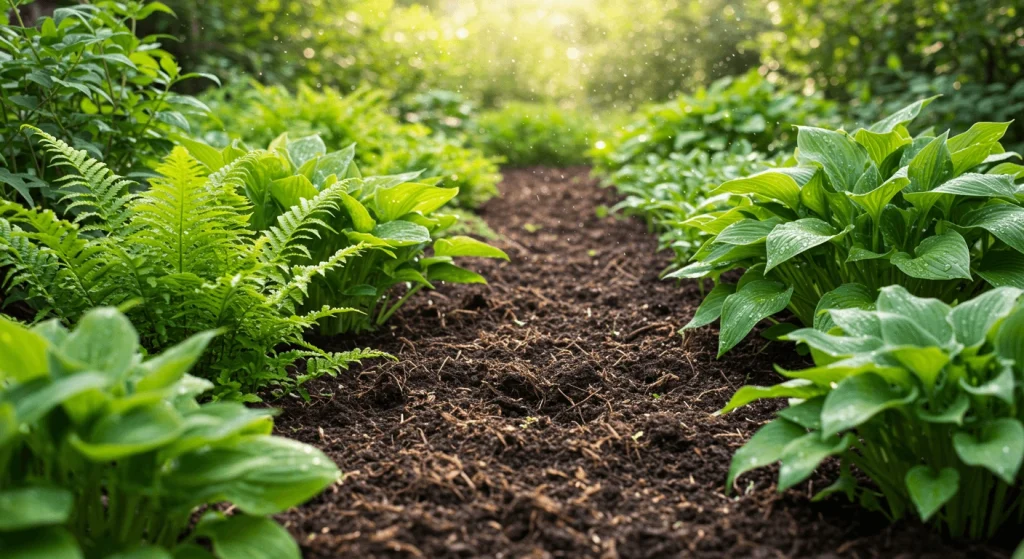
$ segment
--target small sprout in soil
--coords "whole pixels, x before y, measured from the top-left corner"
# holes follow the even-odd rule
[[[637,442],[644,434],[645,433],[641,430],[633,434],[631,437],[634,442]]]
[[[595,214],[597,218],[603,219],[609,215],[609,208],[605,205],[600,205],[595,208]]]
[[[527,223],[523,225],[523,229],[530,233],[535,233],[544,227],[533,223]]]
[[[519,425],[520,429],[524,430],[528,429],[534,425],[539,421],[539,418],[533,416],[529,416]]]
[[[598,251],[595,249],[589,249],[587,253],[589,257],[594,258],[598,257]]]

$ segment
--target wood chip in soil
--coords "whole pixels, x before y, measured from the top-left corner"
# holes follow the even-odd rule
[[[780,496],[774,490],[775,469],[766,469],[741,477],[737,495],[725,495],[724,482],[732,454],[759,426],[770,420],[778,404],[762,403],[723,417],[712,416],[743,383],[777,383],[772,363],[795,368],[806,364],[791,348],[754,336],[716,361],[717,332],[709,327],[680,338],[676,331],[691,318],[701,298],[696,282],[678,284],[657,279],[669,260],[641,222],[598,216],[597,207],[615,204],[613,193],[598,187],[586,168],[507,170],[500,197],[483,206],[481,214],[502,237],[495,243],[510,254],[511,263],[471,262],[490,281],[489,285],[447,286],[418,296],[381,331],[355,339],[328,340],[337,350],[364,345],[389,351],[400,358],[308,384],[312,401],[284,400],[276,431],[324,449],[346,473],[346,479],[309,503],[279,516],[299,541],[307,558],[349,557],[642,558],[681,557],[1007,557],[1006,548],[969,546],[944,541],[919,524],[903,522],[891,528],[883,518],[836,499],[812,504],[809,496],[829,483],[834,467]]]

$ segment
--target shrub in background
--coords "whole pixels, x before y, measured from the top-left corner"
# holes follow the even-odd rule
[[[148,190],[138,195],[130,192],[131,184],[86,154],[37,129],[43,148],[68,175],[59,187],[79,213],[74,221],[61,220],[52,211],[26,208],[12,202],[0,202],[0,266],[8,268],[3,282],[9,301],[21,299],[37,312],[36,319],[56,317],[69,326],[78,322],[91,307],[137,302],[130,312],[145,348],[156,353],[200,330],[225,329],[198,366],[197,373],[218,383],[214,396],[255,399],[254,392],[269,387],[280,393],[290,391],[310,378],[337,371],[362,358],[384,355],[374,351],[326,352],[304,341],[303,334],[322,319],[357,310],[326,306],[300,312],[313,277],[344,266],[353,257],[376,248],[365,243],[344,247],[321,260],[311,261],[303,246],[324,222],[340,209],[337,201],[344,184],[288,209],[263,231],[254,231],[249,222],[253,207],[239,192],[265,153],[233,150],[226,165],[212,174],[183,148],[175,148],[160,167]],[[292,364],[304,358],[304,370],[297,375]]]
[[[222,129],[207,128],[200,138],[213,145],[224,146],[237,138],[253,146],[265,146],[286,131],[295,137],[318,134],[331,151],[342,149],[354,143],[358,146],[356,163],[367,175],[383,175],[419,171],[427,176],[438,177],[442,186],[459,188],[459,196],[455,201],[460,207],[472,208],[496,194],[496,185],[500,178],[496,163],[477,150],[463,146],[462,140],[433,134],[426,126],[401,122],[388,112],[386,95],[379,91],[362,89],[345,96],[329,88],[317,90],[301,84],[294,94],[282,87],[267,87],[251,82],[241,83],[214,91],[204,97],[222,122]]]
[[[906,127],[930,101],[922,100],[895,113],[868,128],[849,133],[810,127],[799,127],[796,166],[773,169],[722,184],[712,195],[733,194],[731,208],[694,216],[683,224],[714,236],[693,256],[694,262],[668,276],[684,278],[712,278],[717,284],[686,328],[695,328],[721,318],[719,355],[733,347],[762,319],[788,308],[805,326],[819,325],[821,308],[841,304],[846,307],[865,305],[879,287],[895,284],[905,286],[912,294],[961,302],[992,286],[1024,286],[1024,214],[1022,190],[1015,182],[1019,166],[1003,161],[1016,155],[1005,153],[999,141],[1010,123],[978,123],[958,136],[926,132],[912,138]],[[747,270],[737,284],[717,283],[723,273],[737,269]]]
[[[403,121],[414,124],[421,124],[446,137],[463,138],[466,132],[474,127],[475,119],[475,106],[464,95],[453,91],[436,89],[409,95],[403,98],[397,105],[397,111]]]
[[[159,11],[168,11],[164,4],[133,2],[126,3],[102,1],[56,9],[52,17],[42,17],[34,28],[25,28],[18,9],[11,10],[20,25],[0,26],[0,79],[4,84],[0,100],[0,197],[13,200],[16,194],[28,204],[54,209],[63,215],[62,192],[51,187],[61,175],[60,170],[47,167],[32,137],[20,127],[25,124],[39,128],[100,159],[120,174],[148,176],[148,167],[172,149],[170,135],[190,131],[187,116],[203,119],[209,110],[195,98],[171,91],[180,83],[201,76],[182,73],[173,57],[161,49],[157,36],[135,37],[136,23]]]
[[[730,489],[739,474],[780,461],[778,491],[785,490],[807,479],[825,458],[836,455],[841,461],[840,478],[814,498],[842,494],[870,509],[883,511],[892,522],[913,515],[955,537],[988,538],[1005,525],[1019,525],[1024,519],[1024,505],[1020,469],[1024,456],[1021,385],[1024,380],[1024,305],[1016,303],[1023,291],[1010,287],[998,288],[952,308],[938,299],[916,298],[901,286],[886,287],[868,309],[827,310],[834,327],[827,333],[814,329],[796,330],[785,338],[809,345],[816,366],[801,371],[778,371],[789,380],[773,387],[742,387],[722,411],[727,412],[762,398],[790,398],[790,405],[778,412],[778,418],[761,428],[733,457],[728,480]],[[851,470],[855,467],[878,488],[860,485]]]
[[[500,108],[480,114],[474,133],[475,143],[488,154],[500,156],[511,166],[549,165],[554,167],[586,164],[586,151],[591,147],[597,136],[597,123],[593,117],[583,112],[566,110],[550,104],[509,103]]]
[[[108,307],[88,311],[70,332],[54,319],[29,329],[0,316],[0,512],[0,554],[10,559],[109,557],[256,559],[299,559],[299,549],[286,530],[268,517],[313,497],[341,476],[335,464],[317,448],[272,435],[272,409],[248,409],[238,402],[197,403],[196,397],[213,385],[186,373],[214,338],[214,332],[201,332],[155,356],[140,353],[138,334],[124,315]],[[193,527],[194,516],[202,506],[227,503],[236,510],[231,516],[208,510]]]

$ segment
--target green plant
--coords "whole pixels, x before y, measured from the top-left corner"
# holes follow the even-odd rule
[[[299,549],[286,530],[267,517],[308,500],[341,476],[328,456],[313,447],[271,435],[273,409],[246,409],[243,404],[227,402],[197,404],[196,397],[213,385],[186,373],[216,334],[209,331],[197,334],[155,356],[139,352],[139,338],[127,317],[110,307],[87,311],[71,332],[54,319],[28,329],[0,315],[0,511],[0,554],[9,559],[135,557],[157,558],[283,559],[300,557]],[[194,515],[204,506],[227,503],[237,510],[232,516],[208,510],[193,527]]]
[[[1015,183],[1018,165],[1003,161],[1016,155],[1005,152],[998,142],[1010,123],[978,123],[965,133],[951,137],[926,132],[912,138],[906,127],[930,101],[923,99],[866,128],[852,133],[800,126],[796,166],[774,169],[724,183],[710,195],[733,194],[731,208],[694,216],[682,224],[713,235],[693,257],[694,262],[667,277],[715,279],[717,283],[686,328],[695,328],[721,318],[720,355],[744,338],[759,321],[787,308],[806,326],[815,324],[821,304],[832,305],[838,300],[851,307],[871,300],[864,290],[846,285],[856,283],[872,291],[888,284],[905,285],[914,295],[936,297],[948,302],[965,300],[991,286],[1024,286],[1023,194]],[[719,282],[723,274],[733,269],[747,269],[737,284]]]
[[[334,374],[358,359],[385,355],[374,351],[325,352],[303,340],[303,333],[325,318],[355,310],[324,305],[301,313],[307,286],[314,277],[344,266],[349,260],[374,248],[362,243],[344,247],[321,260],[310,261],[302,245],[329,214],[338,210],[334,201],[343,187],[337,187],[286,211],[260,232],[249,226],[250,214],[257,210],[238,192],[266,156],[264,152],[227,151],[228,162],[212,175],[183,148],[175,148],[160,167],[148,190],[133,195],[130,182],[117,176],[98,161],[37,129],[44,150],[68,173],[59,186],[70,206],[78,211],[74,221],[61,220],[52,211],[26,208],[12,202],[0,202],[0,266],[8,268],[4,281],[8,302],[21,299],[36,311],[36,320],[54,316],[67,326],[77,323],[90,308],[137,302],[130,311],[145,348],[157,353],[200,330],[225,329],[197,368],[197,373],[218,383],[215,397],[258,399],[253,393],[267,386],[282,394],[321,374]],[[304,358],[304,370],[296,372],[294,363]]]
[[[827,456],[841,459],[840,478],[815,498],[840,493],[870,509],[882,511],[893,521],[913,514],[955,537],[990,538],[1004,525],[1024,522],[1024,495],[1019,472],[1024,456],[1024,428],[1020,385],[1024,379],[1024,305],[1016,303],[1023,290],[1009,287],[998,288],[952,308],[939,300],[914,297],[902,286],[885,287],[870,309],[827,310],[834,326],[828,333],[808,328],[789,333],[787,339],[809,345],[816,366],[801,371],[778,371],[790,380],[772,387],[742,387],[721,412],[727,412],[762,398],[792,398],[790,406],[778,412],[778,418],[761,428],[733,457],[728,479],[729,488],[742,473],[780,461],[779,492],[805,480]],[[874,486],[859,485],[853,467],[872,481]]]
[[[386,95],[382,92],[364,88],[344,96],[332,89],[315,90],[300,84],[294,95],[282,87],[267,87],[245,82],[210,93],[205,99],[223,123],[223,130],[208,130],[201,138],[211,145],[226,146],[235,138],[252,145],[266,146],[281,134],[288,133],[295,137],[318,134],[331,151],[340,150],[355,142],[358,146],[356,163],[368,175],[382,175],[420,171],[426,175],[439,178],[443,186],[459,188],[458,206],[472,208],[496,194],[496,184],[500,178],[495,161],[484,156],[480,151],[465,147],[461,140],[432,134],[430,129],[422,125],[402,123],[388,112]]]
[[[597,126],[593,119],[581,112],[566,110],[554,105],[518,103],[507,103],[499,109],[482,113],[478,119],[474,136],[476,144],[488,154],[500,156],[511,166],[543,165],[558,166],[580,165],[586,162],[585,152],[590,148],[597,134]]]
[[[7,0],[7,6],[20,24],[0,27],[0,113],[0,196],[12,200],[15,191],[29,204],[52,208],[63,215],[62,192],[51,187],[61,175],[58,169],[49,168],[23,124],[51,133],[106,163],[118,173],[148,176],[147,167],[171,150],[171,134],[190,130],[186,115],[201,119],[209,112],[205,105],[194,98],[172,91],[181,83],[201,75],[182,73],[173,57],[161,49],[158,36],[135,37],[136,23],[156,12],[169,10],[161,3],[103,1],[59,8],[49,17],[41,18],[35,28],[25,27],[15,1]]]
[[[272,142],[268,151],[244,179],[242,189],[253,204],[252,223],[257,231],[280,222],[302,207],[309,227],[296,236],[298,243],[290,249],[290,261],[307,266],[330,260],[335,254],[348,254],[344,267],[321,270],[302,287],[303,299],[298,308],[310,314],[325,306],[350,308],[359,312],[326,314],[318,321],[321,334],[367,331],[384,323],[412,296],[424,288],[433,289],[432,282],[487,283],[482,276],[455,265],[452,259],[463,256],[509,259],[503,251],[469,237],[445,235],[458,221],[455,216],[438,212],[459,193],[457,188],[437,187],[432,179],[415,182],[419,173],[377,177],[362,177],[355,162],[355,145],[330,154],[319,135],[290,139],[286,133]],[[219,172],[235,148],[231,146],[220,152],[202,144],[186,140],[186,144],[211,172]],[[405,293],[392,301],[395,286],[405,284]],[[424,254],[428,247],[433,248],[431,257]]]
[[[436,89],[427,91],[406,96],[398,105],[398,113],[403,121],[414,124],[421,124],[446,137],[460,138],[475,125],[475,106],[462,94],[452,91]]]
[[[769,153],[790,147],[795,139],[789,128],[791,123],[820,124],[831,123],[835,114],[834,104],[825,101],[819,96],[806,96],[786,91],[768,81],[754,70],[742,76],[723,78],[691,95],[682,95],[673,100],[644,108],[636,121],[615,131],[609,138],[602,138],[590,154],[600,172],[610,173],[628,164],[642,164],[650,154],[666,159],[670,154],[699,149],[714,152],[728,149],[742,141],[747,141],[756,152]]]

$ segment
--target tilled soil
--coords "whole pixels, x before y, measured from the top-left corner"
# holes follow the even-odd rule
[[[712,416],[743,383],[776,383],[772,365],[803,366],[792,348],[753,337],[716,361],[717,332],[709,327],[680,338],[676,331],[689,320],[701,299],[696,283],[675,284],[657,279],[668,262],[640,222],[597,216],[596,208],[614,203],[612,192],[601,190],[584,169],[535,169],[506,171],[501,197],[486,204],[481,214],[503,238],[495,243],[510,254],[511,263],[472,263],[491,281],[488,286],[446,286],[418,297],[395,316],[389,328],[354,343],[393,352],[401,361],[369,363],[361,370],[308,385],[312,401],[288,400],[276,426],[280,433],[322,447],[347,473],[344,481],[302,507],[280,516],[311,558],[342,557],[599,557],[604,558],[729,557],[1006,557],[1004,549],[969,547],[945,542],[917,524],[903,523],[890,528],[883,518],[837,500],[812,504],[809,496],[831,481],[821,474],[780,496],[775,492],[773,468],[742,476],[733,495],[726,495],[724,481],[733,451],[772,416],[777,404],[762,403],[722,417]],[[353,341],[336,340],[339,349],[353,346]]]

